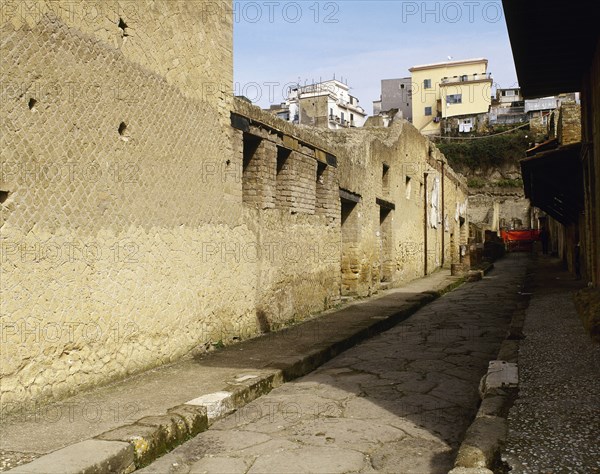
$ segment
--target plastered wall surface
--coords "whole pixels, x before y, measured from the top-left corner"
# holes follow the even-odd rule
[[[217,78],[225,84],[231,81],[231,21],[223,15],[217,23],[191,21],[202,12],[202,2],[102,3],[102,14],[93,22],[78,14],[69,15],[65,2],[54,2],[55,12],[44,11],[42,2],[29,2],[30,14],[21,10],[26,2],[3,2],[0,51],[2,94],[0,148],[2,152],[0,187],[5,193],[1,221],[2,350],[0,355],[1,401],[9,410],[13,403],[64,397],[68,393],[177,359],[201,342],[215,340],[224,320],[241,329],[249,319],[254,327],[257,264],[242,260],[231,262],[207,265],[221,242],[251,241],[251,230],[244,224],[241,202],[241,163],[234,164],[228,102],[221,94],[202,95],[203,82]],[[118,25],[121,16],[133,30],[125,38]],[[208,43],[200,47],[194,40],[206,35]],[[167,65],[178,59],[179,69]],[[133,7],[139,17],[127,16]],[[240,277],[232,286],[231,273]],[[9,4],[17,8],[16,13],[6,9]],[[190,41],[183,45],[180,34]]]

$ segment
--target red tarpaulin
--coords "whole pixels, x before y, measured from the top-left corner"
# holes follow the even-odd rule
[[[540,239],[540,230],[521,230],[505,231],[501,231],[501,236],[504,242],[516,242],[514,241],[523,242],[531,242],[536,241]]]
[[[501,237],[505,244],[508,251],[525,251],[527,252],[532,251],[534,241],[540,240],[540,230],[515,230],[513,231],[501,231]]]

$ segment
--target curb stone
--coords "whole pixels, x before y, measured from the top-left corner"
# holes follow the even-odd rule
[[[468,270],[466,277],[468,282],[473,282],[481,280],[486,275],[494,268],[494,264],[490,262],[483,262],[479,268]]]
[[[486,468],[470,468],[458,467],[453,469],[448,473],[451,474],[495,474],[490,470]]]
[[[488,371],[482,378],[480,386],[481,404],[474,420],[468,429],[458,451],[454,467],[448,474],[493,474],[501,464],[501,454],[506,441],[508,429],[508,413],[517,396],[519,383],[518,370],[518,359],[519,341],[524,337],[522,332],[525,320],[526,310],[529,305],[531,294],[524,291],[519,294],[525,298],[518,303],[511,319],[507,336],[501,345],[496,360],[490,361]],[[522,286],[526,286],[531,283],[526,278]],[[494,267],[492,263],[488,271]]]
[[[122,474],[127,474],[147,465],[189,439],[206,430],[216,421],[242,407],[286,382],[307,374],[331,359],[357,344],[398,324],[426,305],[461,285],[467,280],[463,278],[455,278],[438,291],[424,291],[409,299],[408,305],[383,318],[374,317],[357,325],[354,332],[337,340],[327,342],[298,357],[284,358],[277,362],[276,369],[257,375],[245,375],[226,382],[222,390],[211,394],[204,394],[183,404],[168,409],[166,414],[145,417],[133,423],[114,428],[91,439],[71,445],[40,457],[30,463],[19,466],[6,472],[21,474],[96,474],[108,472]]]
[[[502,443],[506,436],[507,430],[507,420],[499,416],[489,416],[478,413],[476,419],[470,426],[460,447],[455,464],[456,467],[475,468],[489,468],[493,466],[495,461],[500,454]]]
[[[130,443],[106,441],[92,439],[71,445],[36,459],[30,463],[18,466],[8,472],[18,474],[61,474],[79,472],[87,474],[99,474],[108,472],[122,474],[128,474],[136,470],[134,462],[134,450]]]

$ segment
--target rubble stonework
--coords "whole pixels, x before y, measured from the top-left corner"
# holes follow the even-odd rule
[[[529,202],[524,196],[522,189],[514,187],[506,188],[490,186],[483,189],[479,188],[472,188],[469,198],[469,221],[476,224],[485,230],[491,230],[496,232],[501,228],[529,228],[531,220],[531,210]]]
[[[235,342],[299,321],[339,303],[341,295],[366,296],[458,262],[459,245],[466,243],[466,184],[449,167],[438,149],[405,121],[386,129],[330,131],[293,126],[231,97],[232,67],[232,24],[230,2],[104,2],[91,22],[85,3],[63,1],[49,12],[41,1],[36,15],[3,17],[0,47],[2,95],[0,147],[3,151],[0,184],[2,202],[1,229],[1,404],[7,412],[29,403],[51,400],[179,359],[194,350]],[[224,7],[222,15],[206,12],[207,3]]]
[[[581,106],[578,104],[572,103],[564,103],[560,106],[556,135],[560,143],[564,145],[581,142]]]

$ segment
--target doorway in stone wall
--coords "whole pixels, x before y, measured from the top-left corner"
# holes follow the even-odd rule
[[[393,260],[392,221],[393,213],[391,209],[380,206],[379,241],[380,281],[383,283],[392,281],[393,277]]]
[[[342,254],[341,263],[342,285],[341,292],[343,296],[352,296],[358,294],[358,285],[360,274],[360,264],[358,244],[359,223],[358,214],[358,202],[360,202],[360,197],[351,193],[340,191],[341,197],[341,222]]]

